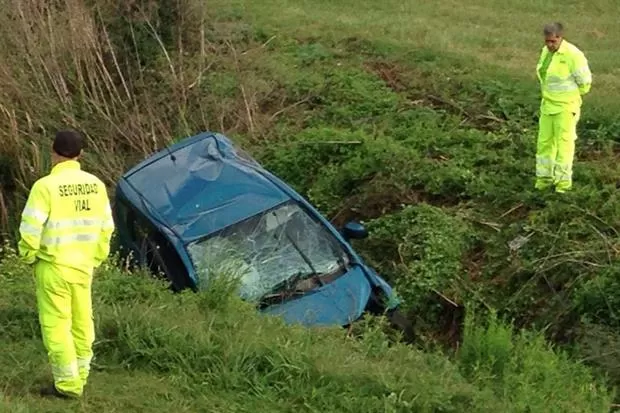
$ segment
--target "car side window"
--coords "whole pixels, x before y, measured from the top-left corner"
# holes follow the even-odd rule
[[[150,225],[130,206],[125,202],[119,201],[117,208],[119,221],[124,227],[128,236],[130,241],[138,246],[143,241],[154,233],[154,228]]]
[[[167,276],[169,280],[174,282],[179,286],[184,285],[187,280],[187,270],[184,265],[173,246],[158,229],[137,211],[123,201],[120,210],[119,218],[126,229],[129,240],[138,251],[141,256],[140,258],[150,270],[156,273],[162,272]]]
[[[139,244],[144,240],[150,237],[154,231],[152,227],[140,216],[133,210],[128,210],[128,221],[130,224],[128,228],[129,234],[133,241]]]

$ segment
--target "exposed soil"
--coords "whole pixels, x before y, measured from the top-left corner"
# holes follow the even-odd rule
[[[367,71],[376,75],[382,79],[394,92],[404,94],[408,97],[409,102],[414,105],[427,107],[439,111],[444,111],[451,114],[460,116],[463,120],[462,125],[485,131],[496,131],[507,119],[505,116],[492,114],[489,108],[483,106],[475,107],[468,106],[467,108],[452,99],[448,97],[442,96],[436,91],[423,89],[418,85],[413,85],[411,80],[409,80],[412,76],[421,78],[428,77],[421,73],[412,72],[412,68],[404,68],[395,63],[377,60],[373,60],[365,63],[364,67]]]
[[[353,219],[360,220],[367,220],[374,219],[401,209],[402,205],[412,205],[423,203],[443,207],[454,207],[465,200],[456,196],[444,195],[440,196],[426,193],[422,188],[410,188],[404,192],[400,191],[395,188],[383,188],[382,191],[371,190],[349,197],[347,202],[330,219],[336,226],[343,225],[347,222]]]

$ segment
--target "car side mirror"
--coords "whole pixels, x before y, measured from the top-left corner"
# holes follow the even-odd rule
[[[346,223],[342,229],[341,233],[347,240],[356,239],[363,239],[368,236],[368,232],[364,226],[360,223],[353,221]]]

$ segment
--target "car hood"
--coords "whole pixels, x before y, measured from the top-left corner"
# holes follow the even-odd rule
[[[361,267],[355,266],[351,270],[332,282],[309,292],[302,296],[283,303],[270,306],[261,311],[266,314],[280,316],[289,324],[300,324],[308,326],[317,325],[347,325],[359,318],[364,311],[371,292],[371,286]]]

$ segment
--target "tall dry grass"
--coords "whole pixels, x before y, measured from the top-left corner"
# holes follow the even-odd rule
[[[259,95],[258,86],[240,80],[228,100],[220,101],[212,97],[205,78],[215,70],[231,72],[237,79],[243,79],[244,67],[257,58],[257,53],[237,52],[240,40],[233,37],[233,29],[224,23],[208,23],[208,4],[192,0],[160,1],[136,1],[108,0],[93,2],[82,0],[5,0],[0,15],[0,134],[0,172],[0,233],[8,236],[33,181],[48,172],[49,145],[56,130],[69,127],[79,130],[86,136],[88,145],[84,158],[85,167],[103,178],[112,192],[115,180],[132,163],[178,138],[205,130],[217,130],[225,132],[248,131],[253,135],[258,133],[261,114],[257,115]]]

